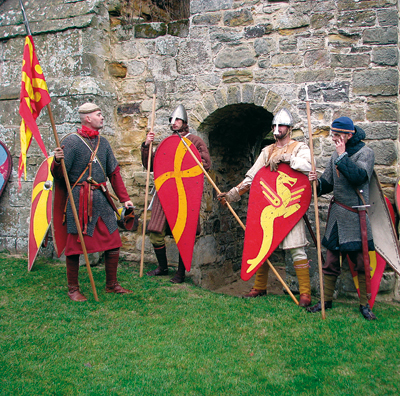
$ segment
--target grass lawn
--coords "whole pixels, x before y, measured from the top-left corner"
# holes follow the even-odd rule
[[[376,303],[374,309],[379,321],[368,322],[361,317],[356,300],[343,300],[334,303],[334,309],[328,310],[324,322],[319,314],[310,314],[295,305],[289,296],[271,296],[255,299],[245,299],[212,293],[190,284],[174,285],[169,282],[169,277],[139,278],[138,269],[123,262],[118,273],[121,284],[134,290],[134,294],[119,296],[104,293],[105,273],[102,267],[92,269],[100,301],[94,302],[85,267],[80,272],[81,288],[90,301],[82,303],[72,303],[67,296],[65,265],[38,259],[31,273],[27,273],[27,260],[0,253],[0,337],[1,353],[0,395],[319,395],[400,395],[400,305]]]

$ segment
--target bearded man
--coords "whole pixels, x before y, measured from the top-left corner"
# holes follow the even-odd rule
[[[271,171],[277,171],[279,163],[287,163],[293,169],[305,173],[311,172],[311,159],[309,147],[305,144],[291,139],[291,132],[294,124],[292,116],[288,109],[282,108],[274,117],[272,123],[275,143],[264,148],[252,168],[247,172],[244,180],[237,186],[233,188],[228,192],[219,194],[218,198],[222,204],[240,201],[242,195],[248,191],[257,172],[263,167],[269,166]],[[299,306],[305,307],[311,305],[311,290],[309,272],[309,265],[307,255],[304,247],[309,244],[306,238],[304,221],[302,218],[293,228],[284,239],[278,247],[285,250],[290,250],[299,284],[300,296]],[[251,298],[266,295],[269,270],[269,266],[266,262],[257,270],[254,286],[244,297]]]
[[[158,267],[151,271],[147,272],[147,276],[159,276],[168,275],[168,265],[165,242],[165,237],[170,231],[166,217],[157,194],[154,195],[151,205],[152,212],[151,217],[146,230],[150,232],[150,240],[153,246],[158,263]],[[169,120],[173,134],[179,134],[192,142],[200,154],[204,169],[207,171],[211,168],[211,159],[206,145],[203,140],[199,137],[190,133],[188,123],[187,112],[181,103],[172,113]],[[154,142],[154,132],[151,131],[147,134],[145,142],[143,142],[141,147],[142,161],[143,166],[147,169],[148,164],[149,148],[150,142]],[[178,269],[174,276],[170,281],[173,283],[182,283],[185,279],[185,267],[180,254],[179,259]],[[200,234],[200,224],[198,221],[197,226],[197,234]],[[151,159],[154,160],[154,152]]]
[[[77,132],[67,135],[62,142],[63,146],[55,149],[51,171],[55,179],[64,180],[61,164],[63,158],[72,190],[75,205],[78,213],[87,253],[105,252],[106,292],[111,293],[124,294],[133,292],[120,286],[117,280],[117,269],[121,244],[115,213],[115,207],[107,189],[106,182],[108,178],[120,202],[124,204],[125,208],[132,208],[133,204],[130,199],[120,173],[120,168],[107,139],[100,135],[99,131],[103,126],[104,118],[100,108],[93,103],[84,103],[78,110],[82,126]],[[67,236],[65,252],[66,260],[68,287],[68,295],[72,301],[87,301],[86,297],[80,292],[78,280],[79,266],[79,257],[83,252],[70,203],[69,201],[66,208]]]

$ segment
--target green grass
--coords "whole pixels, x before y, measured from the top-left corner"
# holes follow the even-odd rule
[[[82,303],[73,303],[67,297],[65,266],[42,259],[38,260],[28,274],[26,260],[1,254],[0,259],[0,395],[262,395],[398,395],[400,391],[400,348],[399,343],[400,305],[377,303],[374,308],[379,321],[369,322],[361,317],[356,300],[334,302],[334,309],[326,311],[327,320],[322,320],[319,314],[310,314],[297,307],[288,296],[270,296],[251,300],[216,294],[188,284],[174,285],[169,282],[169,277],[139,278],[137,268],[124,263],[118,272],[121,284],[134,290],[134,294],[121,296],[106,294],[104,290],[104,268],[92,268],[100,302],[94,302],[85,267],[80,272],[81,287],[90,301]]]

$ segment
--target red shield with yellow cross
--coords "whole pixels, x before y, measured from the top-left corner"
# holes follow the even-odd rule
[[[204,174],[181,140],[177,135],[172,135],[161,142],[156,152],[153,165],[154,173],[154,181],[158,196],[184,264],[187,271],[190,271],[197,226],[202,198],[204,178]],[[183,138],[186,143],[197,158],[201,163],[201,158],[199,152],[189,139]]]
[[[253,179],[250,191],[241,271],[241,278],[247,282],[257,270],[273,252],[302,217],[308,209],[311,198],[311,188],[307,176],[300,172],[291,169],[288,164],[280,163],[277,171],[272,171],[266,167],[261,168]]]

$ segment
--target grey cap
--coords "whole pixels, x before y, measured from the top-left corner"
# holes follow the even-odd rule
[[[179,105],[178,105],[171,115],[169,119],[169,123],[173,125],[176,119],[180,119],[187,123],[188,117],[187,118],[187,113],[183,105],[181,104]]]
[[[88,102],[86,103],[85,103],[79,107],[78,112],[80,114],[89,114],[95,111],[101,111],[101,109],[97,105],[93,103]]]

